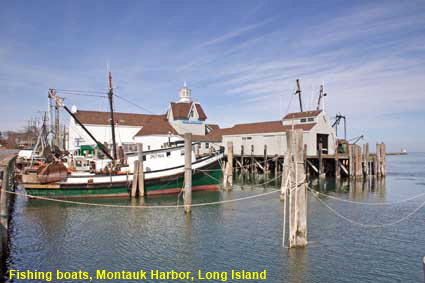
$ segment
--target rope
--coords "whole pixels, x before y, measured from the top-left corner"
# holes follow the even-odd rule
[[[366,228],[382,228],[395,225],[404,221],[411,217],[418,212],[421,208],[425,206],[425,201],[422,203],[415,209],[410,213],[406,215],[400,219],[393,222],[386,223],[378,225],[376,224],[365,224],[348,218],[338,212],[327,204],[322,200],[309,188],[308,189],[316,199],[320,202],[338,217],[354,225]]]
[[[150,208],[183,208],[185,205],[164,205],[140,206],[118,205],[114,205],[102,204],[82,202],[73,201],[57,199],[39,196],[34,196],[18,192],[6,191],[7,193],[16,195],[20,196],[24,196],[29,198],[36,199],[52,201],[62,203],[81,205],[101,207],[124,208],[135,208],[139,209]],[[281,191],[279,190],[272,190],[272,191],[265,193],[235,199],[219,201],[213,202],[192,204],[189,206],[193,207],[206,206],[234,202],[246,200],[260,197],[272,194]]]
[[[407,199],[395,202],[388,202],[378,203],[374,202],[374,203],[365,202],[361,202],[353,201],[345,199],[340,198],[326,194],[320,192],[309,187],[314,193],[325,196],[329,198],[343,202],[351,203],[355,204],[366,205],[378,206],[385,205],[394,205],[399,204],[410,201],[423,196],[425,195],[425,192]]]

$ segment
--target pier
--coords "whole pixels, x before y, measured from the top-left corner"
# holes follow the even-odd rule
[[[345,149],[342,147],[335,148],[334,154],[324,154],[320,143],[317,155],[307,155],[306,145],[304,145],[303,153],[306,172],[307,176],[334,177],[354,177],[358,178],[370,176],[386,176],[386,158],[385,143],[380,143],[376,144],[376,153],[369,152],[369,144],[365,143],[363,148],[356,144],[349,144]],[[235,164],[234,168],[240,173],[267,173],[274,172],[276,175],[283,171],[284,155],[267,155],[267,144],[264,147],[264,155],[245,154],[242,147],[241,151],[232,153]],[[254,146],[251,146],[251,153],[254,152]]]

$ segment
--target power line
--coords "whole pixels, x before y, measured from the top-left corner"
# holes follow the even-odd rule
[[[156,115],[160,115],[158,114],[157,114],[151,111],[150,110],[139,105],[121,96],[116,94],[114,94],[114,96],[134,106],[151,114]]]
[[[67,95],[75,95],[82,96],[97,97],[106,98],[106,95],[100,95],[84,93],[75,92],[61,91],[57,91],[57,93]]]
[[[107,92],[105,91],[99,91],[83,90],[77,90],[61,89],[56,89],[57,92],[68,92],[79,93],[83,93],[100,94],[105,94],[106,96]]]

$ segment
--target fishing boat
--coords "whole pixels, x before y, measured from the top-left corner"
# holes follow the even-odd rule
[[[59,198],[72,197],[122,197],[129,196],[134,174],[130,166],[126,169],[116,173],[104,174],[85,172],[77,172],[69,173],[64,180],[47,183],[42,183],[36,172],[23,175],[22,182],[22,187],[26,189],[27,194],[35,196],[43,196]],[[184,182],[184,163],[183,146],[178,147],[149,151],[143,153],[144,163],[144,190],[145,195],[152,195],[178,193],[182,190]],[[223,152],[218,152],[198,159],[192,158],[192,191],[211,190],[218,190],[220,185],[220,180],[222,173],[220,166],[220,161],[223,156]],[[135,160],[136,153],[128,156],[128,160]],[[170,164],[170,166],[164,168],[161,164]]]
[[[22,170],[21,185],[29,195],[61,198],[66,197],[111,197],[128,196],[131,188],[135,170],[134,165],[136,160],[143,159],[144,183],[144,195],[152,195],[178,193],[183,189],[185,156],[184,146],[172,146],[170,142],[168,147],[144,152],[128,152],[124,159],[117,158],[117,148],[115,140],[115,132],[111,75],[109,75],[109,90],[110,114],[112,141],[112,151],[96,139],[84,125],[64,103],[62,98],[58,96],[53,92],[49,92],[49,97],[54,99],[57,106],[62,107],[89,136],[103,154],[102,158],[55,154],[45,158],[48,163],[34,166],[32,162],[30,167]],[[196,157],[194,153],[194,147],[192,144],[192,191],[207,190],[215,190],[219,188],[221,175],[220,162],[224,155],[223,151],[215,152],[203,157]]]

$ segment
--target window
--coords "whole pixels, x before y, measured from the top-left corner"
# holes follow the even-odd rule
[[[149,146],[148,144],[147,149],[150,150],[151,148],[150,144]]]
[[[314,120],[314,118],[308,118],[308,122],[313,122]]]
[[[208,149],[209,147],[209,143],[207,143],[209,142],[205,143],[205,148]]]
[[[302,123],[304,123],[308,120],[305,118],[304,118],[300,119],[301,124]]]
[[[166,155],[168,158],[171,154],[171,152],[167,151],[166,154]]]

